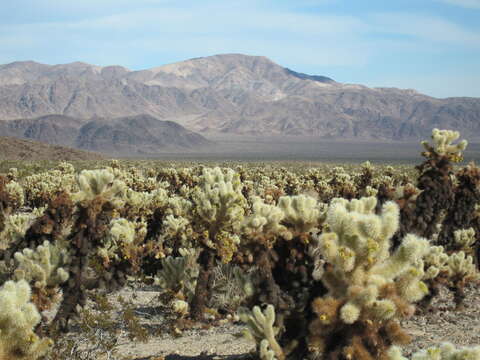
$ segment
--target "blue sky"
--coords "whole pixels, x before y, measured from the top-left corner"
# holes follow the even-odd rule
[[[134,70],[138,70],[196,57],[225,53],[240,53],[266,56],[279,64],[300,72],[328,76],[340,82],[364,84],[368,86],[411,88],[435,97],[462,96],[480,97],[480,0],[208,0],[7,0],[0,3],[0,64],[26,59],[51,64],[81,61],[99,65],[122,65]]]

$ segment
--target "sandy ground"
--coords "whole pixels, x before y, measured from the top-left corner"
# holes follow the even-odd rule
[[[254,350],[254,343],[240,336],[244,326],[240,324],[234,324],[230,322],[215,327],[205,328],[201,327],[185,331],[181,337],[174,337],[165,332],[154,336],[146,343],[129,341],[124,331],[120,332],[117,352],[109,359],[150,360],[165,359],[172,360],[203,360],[224,359],[233,360],[250,358],[249,352]],[[431,312],[416,315],[402,324],[414,338],[413,342],[403,350],[405,354],[409,356],[412,352],[448,341],[458,346],[472,346],[480,344],[480,286],[467,288],[467,296],[464,310],[454,312],[451,294],[447,290],[443,290],[440,297],[434,300]],[[110,295],[113,303],[119,294],[126,299],[131,299],[135,306],[135,310],[143,325],[155,332],[166,322],[160,308],[156,307],[158,292],[154,289],[139,289],[125,288],[118,293]],[[80,334],[70,334],[76,337]]]

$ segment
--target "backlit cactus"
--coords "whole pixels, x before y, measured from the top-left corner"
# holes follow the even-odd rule
[[[58,290],[59,285],[66,282],[69,277],[68,267],[71,261],[67,250],[65,246],[59,243],[54,245],[46,241],[33,250],[27,248],[20,252],[15,253],[14,258],[16,263],[13,278],[17,281],[24,280],[31,284],[33,292],[33,301],[39,310],[44,310],[50,308],[53,302],[57,301],[59,297]]]
[[[39,324],[41,317],[34,305],[30,302],[31,294],[30,288],[27,282],[22,280],[18,282],[10,281],[6,282],[0,289],[0,358],[12,360],[18,359],[31,360],[35,360],[45,355],[52,343],[48,338],[41,339],[34,332],[35,327]]]
[[[120,207],[123,203],[122,197],[126,190],[125,184],[121,181],[115,179],[115,175],[109,171],[104,169],[102,170],[83,170],[78,176],[77,180],[79,191],[72,195],[74,201],[78,202],[94,200],[97,196],[102,196],[105,200],[112,201],[113,204]]]
[[[281,197],[278,203],[278,207],[283,211],[284,215],[282,222],[288,226],[288,228],[296,234],[306,233],[307,232],[318,225],[320,216],[320,211],[317,200],[311,197],[303,195],[297,195],[299,196]]]
[[[249,217],[245,219],[243,226],[246,237],[261,242],[265,242],[266,246],[271,246],[271,241],[275,239],[276,236],[280,236],[288,238],[292,238],[292,235],[282,223],[285,217],[285,211],[281,208],[277,206],[264,203],[262,199],[258,197],[253,197],[252,213]],[[287,201],[283,200],[284,206],[287,206]],[[291,212],[295,212],[291,208],[291,204],[289,204]]]
[[[24,191],[21,185],[15,181],[11,181],[5,185],[5,190],[9,196],[10,202],[10,206],[15,210],[23,206],[25,200]]]
[[[216,256],[220,257],[224,263],[230,261],[239,244],[239,239],[235,232],[239,230],[244,217],[244,208],[246,201],[242,193],[242,184],[238,175],[229,168],[225,173],[219,168],[210,169],[204,168],[200,182],[191,195],[195,204],[193,223],[197,224],[195,229],[203,234],[199,239],[202,250],[198,258],[200,270],[196,286],[195,295],[192,301],[192,314],[198,320],[202,319],[206,304],[209,297],[209,285]]]
[[[207,228],[213,225],[218,228],[227,225],[237,229],[243,219],[245,200],[242,193],[242,184],[238,176],[230,169],[223,173],[220,168],[209,169],[205,168],[202,175],[201,182],[192,195],[196,206],[195,213],[204,224],[208,224]]]
[[[18,281],[22,279],[34,285],[32,286],[39,288],[48,286],[52,287],[67,281],[69,274],[63,267],[68,265],[70,261],[68,252],[65,247],[57,245],[53,245],[46,241],[43,245],[38,246],[35,250],[25,249],[21,252],[16,253],[14,257],[17,264],[14,274],[14,278]]]
[[[326,295],[313,301],[312,306],[317,317],[310,325],[309,347],[321,357],[342,356],[353,359],[361,358],[361,353],[369,353],[372,358],[381,358],[391,344],[408,342],[409,337],[400,327],[398,320],[412,315],[414,311],[413,303],[421,299],[429,290],[422,280],[424,275],[422,258],[426,255],[430,246],[427,240],[421,239],[413,235],[408,235],[394,252],[390,251],[390,239],[398,228],[399,218],[399,210],[397,205],[391,202],[385,203],[379,215],[375,214],[376,198],[364,198],[348,202],[342,199],[335,199],[330,206],[325,223],[329,230],[319,237],[319,249],[328,265],[321,280],[329,290]],[[343,340],[337,340],[344,335]]]
[[[464,251],[470,252],[473,247],[474,243],[476,242],[475,231],[472,227],[467,229],[459,229],[454,231],[454,241],[458,248]]]
[[[473,260],[472,256],[466,256],[464,252],[462,251],[450,255],[446,265],[446,273],[449,284],[454,293],[454,299],[457,309],[463,307],[463,301],[465,297],[464,288],[466,284],[480,281],[480,275]]]
[[[457,131],[447,130],[440,130],[436,128],[432,130],[432,144],[430,144],[426,141],[423,141],[422,144],[428,152],[433,151],[439,155],[448,157],[451,161],[457,162],[463,159],[462,153],[466,148],[468,144],[467,140],[462,140],[456,144],[453,144],[454,141],[458,140],[461,134]]]

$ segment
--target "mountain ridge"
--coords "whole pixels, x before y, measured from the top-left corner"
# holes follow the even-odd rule
[[[79,62],[61,65],[48,65],[31,62],[22,62],[0,65],[0,119],[33,118],[49,114],[59,114],[81,119],[89,119],[94,117],[113,118],[146,114],[164,121],[175,121],[193,132],[246,135],[309,135],[321,138],[407,140],[419,139],[429,135],[433,126],[459,130],[470,138],[480,138],[480,99],[468,97],[435,98],[410,89],[384,88],[371,88],[358,84],[343,84],[325,76],[304,74],[278,65],[266,57],[237,54],[222,54],[192,59],[143,70],[132,71],[118,65],[102,67]]]

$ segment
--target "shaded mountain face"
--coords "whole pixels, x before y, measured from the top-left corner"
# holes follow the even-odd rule
[[[309,135],[331,138],[410,140],[428,137],[434,127],[460,130],[465,138],[476,139],[480,138],[480,98],[458,98],[436,99],[413,91],[390,88],[368,88],[364,86],[338,83],[328,77],[303,74],[280,66],[264,57],[227,54],[189,60],[141,71],[130,71],[120,66],[100,67],[82,63],[49,66],[32,62],[19,62],[0,66],[0,119],[32,118],[48,114],[61,114],[76,118],[110,118],[147,114],[163,120],[174,121],[193,131],[238,134],[279,135]],[[139,133],[125,134],[121,124],[110,124],[109,132],[115,130],[115,139],[109,142],[130,143]],[[106,125],[97,125],[98,141],[88,146],[100,146],[107,133]],[[63,138],[62,129],[54,129],[53,122],[49,127],[50,136]],[[43,132],[48,131],[42,128],[34,131]]]
[[[149,115],[140,115],[111,119],[98,119],[84,120],[61,115],[52,115],[33,119],[23,119],[0,122],[0,135],[35,140],[51,144],[63,145],[88,150],[120,155],[149,154],[155,154],[161,150],[181,148],[192,148],[211,144],[204,137],[188,130],[176,123],[169,121],[161,121]]]

